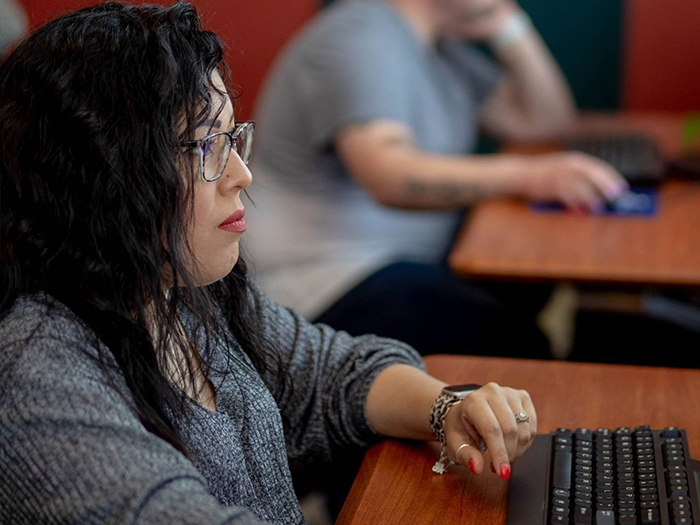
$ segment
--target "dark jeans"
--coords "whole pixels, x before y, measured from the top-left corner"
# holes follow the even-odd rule
[[[447,266],[399,262],[385,267],[360,283],[315,320],[354,335],[371,333],[400,340],[411,345],[424,355],[442,353],[524,357],[546,359],[550,357],[548,340],[535,324],[535,317],[547,300],[552,288],[547,285],[484,282],[476,283],[452,274]]]

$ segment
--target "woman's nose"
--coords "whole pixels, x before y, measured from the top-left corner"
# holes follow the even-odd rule
[[[226,192],[235,189],[243,190],[250,186],[252,182],[252,175],[249,169],[238,155],[234,152],[232,152],[223,174],[219,180],[222,184],[222,191]]]

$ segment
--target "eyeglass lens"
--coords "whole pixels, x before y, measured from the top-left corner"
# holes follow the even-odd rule
[[[204,175],[206,180],[216,180],[221,176],[226,166],[230,156],[232,141],[229,135],[222,133],[211,138],[203,144],[204,168]],[[236,152],[243,162],[247,165],[250,159],[252,150],[253,126],[245,126],[236,135],[234,141]]]

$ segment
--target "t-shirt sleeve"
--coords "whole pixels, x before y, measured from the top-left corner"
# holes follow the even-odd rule
[[[327,44],[312,49],[305,58],[304,95],[304,104],[310,127],[309,132],[313,144],[320,149],[332,144],[335,137],[347,125],[385,119],[410,123],[410,106],[404,72],[401,67],[403,53],[393,40],[378,35],[376,31],[368,32],[364,36],[358,28],[359,35],[339,35],[334,39],[326,39]]]
[[[424,369],[422,360],[417,352],[405,343],[372,335],[356,337],[320,324],[311,324],[294,311],[280,306],[266,298],[257,287],[253,287],[254,300],[262,318],[266,336],[275,342],[280,351],[285,369],[291,380],[291,387],[278,392],[271,376],[267,381],[289,426],[286,433],[288,457],[294,462],[307,462],[315,460],[332,461],[334,449],[363,447],[381,438],[368,424],[365,414],[365,402],[370,387],[380,372],[390,365],[401,363]]]
[[[186,457],[165,441],[146,430],[128,404],[90,353],[94,350],[53,331],[49,322],[36,325],[30,337],[12,342],[4,340],[0,354],[0,511],[0,523],[65,523],[202,524],[260,525],[260,521],[246,508],[222,506],[207,490],[206,480]],[[18,332],[25,332],[20,325]]]

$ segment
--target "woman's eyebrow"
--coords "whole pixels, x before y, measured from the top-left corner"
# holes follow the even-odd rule
[[[221,128],[222,124],[221,120],[217,119],[208,119],[201,123],[199,127],[208,127],[208,131],[212,131],[210,130],[215,126]],[[234,115],[232,114],[230,118],[229,123],[230,124],[232,123],[234,119]]]
[[[207,119],[198,126],[201,127],[207,127],[210,131],[214,126],[221,127],[221,121],[217,119]]]

